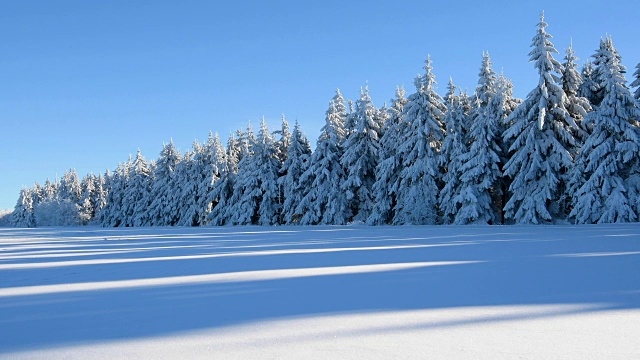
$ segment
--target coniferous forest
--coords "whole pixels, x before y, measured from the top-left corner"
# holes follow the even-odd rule
[[[181,154],[171,142],[164,144],[157,160],[149,161],[140,153],[103,174],[79,177],[75,170],[69,170],[58,180],[22,189],[11,219],[12,225],[23,227],[94,224],[107,227],[152,226],[365,224],[377,225],[610,223],[637,221],[640,214],[640,63],[636,66],[632,82],[627,84],[625,66],[610,37],[602,38],[595,53],[579,68],[571,45],[561,56],[554,46],[542,15],[531,44],[530,60],[540,79],[524,100],[514,98],[512,82],[494,71],[489,53],[482,54],[478,83],[473,93],[463,92],[450,80],[444,98],[436,92],[432,58],[427,57],[423,73],[414,80],[415,89],[398,88],[388,107],[376,108],[365,85],[356,102],[345,100],[338,89],[329,102],[324,123],[314,151],[297,122],[291,128],[283,116],[281,129],[270,131],[263,120],[256,132],[251,126],[230,135],[225,147],[218,135],[210,134],[207,143],[194,143],[192,149]]]

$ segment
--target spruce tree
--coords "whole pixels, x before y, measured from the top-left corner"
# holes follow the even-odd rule
[[[629,85],[632,87],[637,87],[634,94],[636,100],[640,101],[640,64],[639,62],[637,66],[636,64],[636,69],[634,73],[634,77],[635,77],[634,81]]]
[[[606,68],[611,61],[611,58],[616,58],[619,64],[621,73],[626,73],[626,68],[621,63],[621,57],[613,45],[611,37],[607,36],[604,38],[601,37],[599,47],[592,56],[593,60],[594,70],[592,77],[594,81],[594,90],[591,98],[588,99],[592,105],[599,106],[605,95],[605,89],[607,81],[608,81],[606,72],[608,71]]]
[[[583,83],[582,75],[576,69],[578,59],[574,54],[572,44],[566,49],[565,61],[563,64],[561,81],[563,90],[566,95],[566,101],[565,106],[570,115],[574,120],[578,127],[574,129],[574,136],[578,141],[578,145],[572,150],[572,156],[576,156],[579,149],[587,135],[588,130],[582,123],[588,112],[593,109],[587,99],[578,95],[579,90]]]
[[[439,206],[442,216],[442,223],[447,224],[452,223],[460,208],[459,203],[454,202],[454,198],[460,193],[461,179],[462,156],[468,151],[467,142],[467,127],[472,106],[469,98],[467,94],[456,95],[456,88],[451,79],[448,85],[448,89],[445,99],[447,106],[447,111],[445,115],[444,121],[446,132],[443,142],[439,158],[440,164],[445,170],[443,181],[444,185],[438,196]]]
[[[446,107],[442,98],[434,90],[435,78],[432,72],[431,60],[428,56],[425,66],[425,75],[417,77],[414,83],[417,91],[408,98],[408,102],[403,111],[403,116],[408,125],[398,150],[403,158],[403,169],[400,174],[397,198],[397,203],[395,207],[394,224],[435,224],[437,220],[437,196],[439,191],[438,180],[439,170],[438,155],[444,135],[444,127],[443,123]]]
[[[579,223],[598,223],[629,222],[638,220],[638,203],[640,180],[640,164],[638,155],[640,151],[640,130],[637,125],[640,120],[640,108],[627,86],[623,75],[624,68],[610,38],[607,38],[610,43],[600,54],[607,61],[600,64],[602,78],[606,80],[603,89],[603,99],[597,108],[587,115],[586,121],[593,130],[585,142],[580,155],[580,160],[574,169],[575,177],[584,179],[573,198],[573,209],[570,215]]]
[[[168,144],[164,144],[162,150],[154,168],[153,183],[151,189],[151,202],[148,209],[149,217],[149,225],[154,226],[169,226],[174,225],[177,221],[177,216],[171,203],[175,180],[175,171],[178,164],[181,160],[181,155],[174,146],[173,139]]]
[[[309,141],[301,130],[296,120],[294,127],[289,146],[287,152],[287,156],[280,171],[279,185],[283,191],[283,195],[284,201],[282,209],[282,222],[285,224],[299,224],[302,215],[296,211],[305,193],[305,189],[301,186],[300,181],[303,173],[308,169],[312,152]]]
[[[379,162],[376,168],[376,181],[373,186],[373,191],[375,198],[375,204],[371,214],[367,220],[367,224],[374,225],[390,224],[393,218],[396,200],[399,175],[402,169],[402,159],[401,155],[397,150],[402,140],[402,136],[406,133],[406,123],[402,117],[403,110],[408,101],[405,96],[405,92],[404,88],[398,87],[396,90],[396,98],[392,101],[392,105],[388,110],[388,120],[386,121],[382,131],[383,134],[380,139]]]
[[[532,44],[533,50],[528,54],[539,74],[538,85],[528,95],[522,104],[512,113],[507,121],[513,124],[504,134],[505,142],[513,141],[510,150],[512,156],[504,167],[504,172],[512,181],[509,188],[511,195],[505,207],[505,215],[516,223],[531,224],[550,222],[554,219],[565,217],[565,205],[558,203],[566,188],[567,178],[566,172],[573,166],[570,149],[577,145],[570,129],[577,127],[564,105],[567,97],[559,84],[558,73],[562,72],[562,65],[551,55],[557,52],[550,40],[551,36],[546,31],[546,24],[542,15]]]
[[[343,97],[338,89],[330,102],[326,115],[325,122],[318,139],[316,148],[311,157],[309,168],[303,173],[300,179],[300,183],[307,191],[295,212],[302,215],[301,224],[305,225],[320,224],[329,224],[340,225],[345,224],[351,215],[346,196],[340,187],[345,178],[345,173],[340,161],[343,151],[343,145],[345,138],[346,109]]]
[[[346,195],[352,215],[351,221],[364,222],[370,215],[374,205],[375,198],[373,192],[373,185],[375,181],[375,171],[378,161],[379,142],[378,133],[377,110],[374,106],[368,92],[368,85],[361,91],[360,98],[356,103],[352,118],[355,127],[344,143],[344,152],[340,161],[346,172],[346,177],[340,188]]]

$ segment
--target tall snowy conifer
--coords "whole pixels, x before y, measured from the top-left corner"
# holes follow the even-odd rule
[[[278,180],[283,193],[284,202],[282,209],[282,222],[286,224],[296,224],[300,222],[301,215],[296,211],[305,193],[305,189],[301,186],[300,181],[303,173],[308,169],[311,155],[312,153],[310,144],[306,137],[301,130],[296,120],[287,153],[287,156],[280,171],[281,176]]]
[[[629,85],[632,87],[637,87],[634,94],[636,100],[640,101],[640,64],[639,62],[637,66],[636,64],[636,69],[634,73],[634,77],[635,77],[634,81]]]
[[[309,168],[303,174],[300,179],[300,183],[307,191],[295,212],[302,215],[301,224],[305,225],[318,224],[330,224],[339,225],[344,224],[351,215],[346,196],[340,188],[345,178],[345,173],[340,161],[343,151],[343,145],[345,138],[346,109],[343,97],[338,89],[330,102],[326,115],[325,122],[318,139],[316,148],[312,155]]]
[[[503,105],[502,100],[498,95],[497,79],[491,65],[488,53],[484,53],[480,76],[479,85],[476,90],[476,96],[478,100],[478,106],[473,112],[468,137],[470,144],[467,152],[461,156],[461,188],[459,194],[454,198],[454,202],[460,205],[460,209],[454,220],[456,224],[478,223],[483,224],[493,224],[501,222],[501,211],[500,207],[502,196],[502,179],[503,151],[501,137],[503,132],[501,114]]]
[[[455,197],[459,192],[461,183],[460,178],[461,175],[462,157],[468,150],[467,143],[467,127],[471,110],[471,102],[467,94],[456,95],[456,88],[451,79],[448,85],[448,89],[445,99],[447,106],[447,111],[445,115],[444,121],[446,132],[443,142],[440,155],[440,165],[444,168],[445,172],[443,179],[444,186],[440,192],[438,198],[440,210],[442,214],[442,222],[446,224],[452,223],[461,206],[453,201]]]
[[[403,121],[402,116],[403,110],[408,101],[405,96],[405,92],[404,88],[398,87],[396,90],[396,97],[392,102],[392,106],[387,110],[388,114],[388,120],[386,121],[382,131],[383,134],[380,139],[379,162],[376,168],[376,181],[373,186],[373,191],[375,198],[375,203],[371,214],[366,222],[371,225],[390,224],[394,216],[393,210],[396,203],[396,198],[399,175],[402,168],[402,160],[401,155],[397,150],[402,140],[402,136],[406,133],[406,122]]]
[[[374,205],[375,198],[373,192],[373,185],[375,181],[375,171],[378,161],[379,140],[378,133],[377,110],[374,106],[368,92],[368,85],[361,92],[360,99],[356,102],[354,112],[352,116],[355,128],[348,136],[344,144],[344,152],[340,161],[346,172],[346,178],[341,185],[341,190],[345,192],[353,216],[351,220],[357,222],[364,222],[370,215]]]
[[[435,224],[437,220],[437,213],[438,205],[437,198],[439,190],[438,181],[439,172],[438,155],[444,135],[444,127],[443,123],[446,107],[441,96],[437,94],[434,88],[435,82],[435,77],[432,72],[431,60],[428,56],[425,66],[425,75],[417,77],[415,81],[416,92],[408,97],[408,102],[403,111],[403,118],[408,124],[398,151],[402,153],[403,161],[403,169],[400,174],[394,220],[393,224]]]
[[[574,54],[572,43],[566,50],[565,60],[562,71],[562,86],[567,98],[565,106],[567,110],[578,126],[574,131],[574,137],[580,142],[571,155],[576,156],[579,149],[587,135],[587,129],[582,123],[588,112],[593,110],[587,98],[578,95],[579,90],[583,82],[581,74],[577,71],[576,66],[577,57]]]
[[[606,36],[605,38],[601,38],[599,46],[594,55],[592,55],[594,68],[593,76],[592,77],[595,83],[594,86],[594,91],[591,98],[588,99],[592,105],[597,106],[601,103],[605,95],[607,79],[607,64],[611,63],[611,58],[616,58],[622,74],[626,73],[626,68],[621,63],[621,57],[613,45],[613,43],[610,37]]]
[[[593,131],[586,140],[580,155],[580,159],[574,171],[582,175],[584,181],[575,194],[573,201],[574,207],[570,215],[575,218],[577,223],[605,223],[637,221],[640,184],[640,163],[638,155],[640,151],[640,132],[638,125],[640,118],[640,111],[638,103],[633,97],[626,85],[626,81],[623,75],[624,68],[620,63],[620,57],[615,50],[610,38],[607,38],[610,43],[601,55],[607,62],[600,64],[602,78],[606,80],[603,93],[604,98],[596,109],[587,115],[586,121]]]
[[[169,226],[174,225],[177,221],[177,215],[176,210],[171,202],[172,194],[175,184],[175,170],[178,164],[181,160],[181,155],[174,146],[173,139],[168,144],[164,144],[162,150],[154,168],[154,179],[151,190],[151,203],[148,210],[149,216],[149,225],[154,226]]]
[[[146,211],[151,201],[150,197],[151,189],[151,169],[150,165],[139,150],[132,165],[131,171],[126,188],[123,201],[124,211],[124,226],[144,226],[148,224],[148,219]]]
[[[537,33],[532,42],[533,49],[529,54],[540,76],[538,86],[532,90],[524,101],[510,116],[508,120],[512,125],[504,134],[505,141],[513,141],[510,150],[513,154],[504,167],[504,172],[512,181],[509,188],[511,195],[505,207],[505,216],[518,223],[531,224],[550,222],[556,218],[562,218],[566,216],[565,204],[561,204],[559,200],[566,189],[567,173],[572,164],[570,149],[577,145],[570,130],[577,126],[565,108],[566,96],[559,83],[558,73],[562,72],[562,65],[551,55],[557,52],[550,40],[552,36],[546,33],[546,24],[542,14]]]

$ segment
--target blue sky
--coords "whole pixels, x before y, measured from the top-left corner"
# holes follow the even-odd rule
[[[427,54],[431,54],[441,94],[450,76],[458,86],[474,90],[483,50],[490,51],[495,69],[513,80],[517,97],[525,97],[537,82],[536,72],[528,61],[529,46],[543,9],[560,60],[571,39],[581,64],[596,50],[600,36],[611,35],[631,75],[640,58],[637,34],[640,5],[635,1],[459,1],[452,3],[444,1],[330,1],[314,2],[292,1],[32,1],[3,1],[0,10],[0,122],[0,209],[14,207],[20,188],[60,176],[67,169],[76,168],[80,175],[113,169],[139,149],[149,160],[157,157],[163,143],[172,139],[182,151],[189,149],[194,140],[204,141],[210,131],[218,132],[224,140],[233,129],[245,128],[249,120],[256,128],[263,116],[274,131],[283,112],[291,124],[297,119],[313,143],[324,120],[324,112],[337,87],[347,98],[356,99],[360,88],[367,82],[376,107],[393,97],[396,85],[403,85],[411,94],[415,75],[421,72]]]

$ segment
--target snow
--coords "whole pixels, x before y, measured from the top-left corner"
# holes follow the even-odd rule
[[[68,228],[0,229],[0,358],[22,359],[97,358],[338,358],[414,358],[499,359],[528,358],[599,359],[632,359],[640,357],[640,224],[568,226],[437,226],[371,227],[359,226],[164,228]]]

